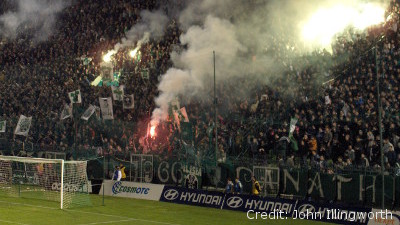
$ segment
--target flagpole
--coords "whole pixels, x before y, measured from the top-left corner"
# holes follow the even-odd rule
[[[213,55],[214,73],[214,103],[215,121],[215,154],[216,160],[215,162],[217,167],[218,161],[218,157],[217,159],[218,151],[218,134],[217,111],[217,106],[216,89],[216,71],[215,66],[216,68],[215,61],[215,51],[213,51]]]
[[[380,148],[381,168],[381,176],[382,188],[382,209],[384,209],[385,205],[385,173],[384,175],[385,167],[384,160],[383,143],[383,139],[382,120],[381,104],[380,93],[380,84],[378,66],[378,58],[377,53],[378,55],[377,48],[377,43],[375,43],[375,65],[376,79],[378,107],[378,119],[380,143]]]

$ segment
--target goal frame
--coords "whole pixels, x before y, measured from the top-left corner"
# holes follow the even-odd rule
[[[12,156],[8,156],[0,155],[0,161],[18,162],[25,163],[48,163],[59,164],[61,169],[60,174],[60,201],[60,208],[63,209],[65,187],[64,186],[64,180],[65,164],[65,160],[63,159],[56,159],[38,158],[24,157]],[[68,163],[81,162],[83,161],[68,161]]]

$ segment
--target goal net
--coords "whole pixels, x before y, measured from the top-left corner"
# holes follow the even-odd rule
[[[61,209],[79,206],[86,206],[91,205],[89,193],[89,186],[86,168],[87,168],[87,161],[66,161],[58,159],[31,158],[8,156],[0,156],[0,195],[14,197],[18,197],[31,198],[43,200],[56,201],[60,202]]]

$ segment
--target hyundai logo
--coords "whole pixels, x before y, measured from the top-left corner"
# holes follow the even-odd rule
[[[176,199],[176,197],[177,199],[179,194],[177,190],[173,189],[170,189],[168,190],[164,193],[164,198],[170,201],[172,201]]]
[[[242,198],[235,196],[234,197],[230,197],[227,201],[227,205],[231,208],[238,208],[242,206],[243,202]]]
[[[298,209],[298,212],[301,213],[311,213],[315,212],[315,207],[313,205],[309,204],[305,204],[301,205]]]

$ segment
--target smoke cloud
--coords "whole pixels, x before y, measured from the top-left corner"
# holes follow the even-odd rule
[[[141,18],[140,22],[134,25],[126,34],[126,38],[123,38],[122,41],[115,46],[114,51],[118,51],[120,48],[134,46],[136,43],[139,49],[143,44],[148,42],[150,38],[157,39],[161,38],[164,34],[165,28],[169,20],[165,13],[159,10],[152,12],[145,10],[140,13]]]
[[[322,1],[316,0],[263,1],[259,0],[187,0],[183,5],[169,6],[168,11],[170,17],[178,20],[183,33],[180,38],[181,43],[184,47],[183,51],[171,53],[174,66],[163,75],[159,85],[160,94],[155,100],[157,108],[153,111],[152,120],[152,126],[167,118],[169,103],[177,97],[194,98],[211,98],[207,94],[212,88],[211,84],[213,69],[212,52],[216,51],[216,72],[218,82],[235,82],[236,78],[243,78],[255,80],[258,85],[267,85],[276,78],[282,76],[283,72],[289,70],[297,57],[310,53],[316,48],[305,42],[302,31],[310,16],[318,10],[324,7],[330,7],[337,4],[349,4],[344,0],[339,1],[335,0]],[[387,7],[388,0],[383,2],[379,1],[380,6]],[[359,0],[350,2],[354,5],[366,2]],[[316,66],[322,62],[315,61]],[[235,95],[234,89],[230,94]]]
[[[45,41],[53,32],[57,14],[70,4],[70,0],[17,0],[14,2],[16,11],[8,11],[0,16],[0,35],[1,35],[7,38],[14,39],[22,34],[34,35],[32,37],[34,41]]]

